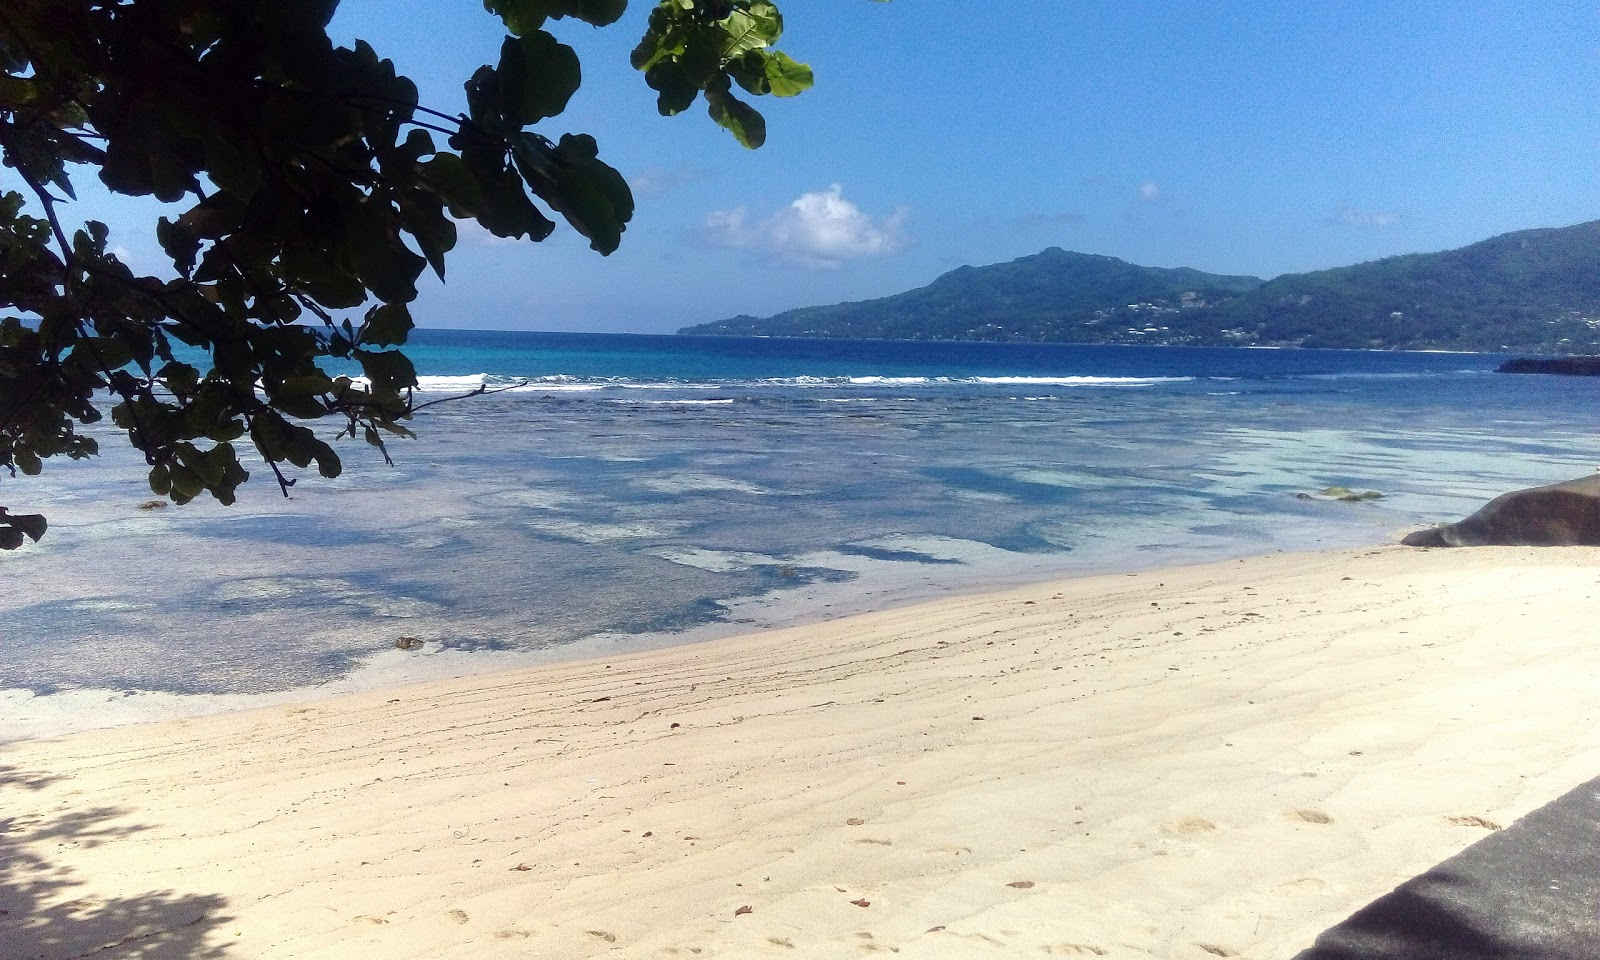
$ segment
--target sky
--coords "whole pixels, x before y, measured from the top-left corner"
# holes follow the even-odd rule
[[[969,0],[779,0],[788,28],[779,48],[815,68],[817,86],[795,99],[759,98],[770,129],[766,147],[747,152],[696,107],[673,119],[657,115],[653,94],[626,62],[651,4],[635,0],[621,22],[603,29],[562,21],[554,31],[582,57],[585,83],[566,113],[534,128],[548,136],[587,131],[634,186],[638,209],[617,253],[603,258],[565,226],[544,243],[499,241],[480,230],[464,230],[442,285],[429,279],[413,311],[423,327],[659,333],[743,313],[763,316],[794,307],[884,296],[922,285],[958,265],[1002,262],[1055,246],[1144,264],[1266,277],[1465,245],[1499,233],[1600,219],[1600,2],[1346,2],[974,3]],[[329,31],[340,44],[364,38],[420,86],[423,103],[452,113],[464,107],[461,84],[479,64],[495,61],[503,29],[472,0],[344,0]],[[130,230],[125,244],[137,266],[156,252]]]

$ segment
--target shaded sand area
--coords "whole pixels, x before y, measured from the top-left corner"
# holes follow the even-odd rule
[[[1442,551],[1384,548],[1271,557],[1052,583],[653,652],[0,747],[0,950],[6,957],[339,958],[1030,956],[1289,957],[1372,898],[1600,772],[1600,550],[1501,548]]]

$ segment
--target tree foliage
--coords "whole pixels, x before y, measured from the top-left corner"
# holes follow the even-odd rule
[[[0,430],[0,469],[37,475],[47,457],[91,457],[97,442],[77,430],[108,413],[148,462],[150,488],[181,503],[206,493],[227,504],[247,477],[237,445],[253,445],[287,493],[294,467],[336,477],[340,455],[307,424],[333,417],[342,437],[361,438],[384,454],[386,436],[407,435],[417,374],[403,352],[419,277],[428,268],[443,278],[459,221],[474,220],[495,236],[541,241],[564,220],[603,255],[616,249],[635,208],[629,187],[587,134],[548,137],[530,128],[561,114],[582,80],[578,55],[545,28],[563,17],[605,27],[622,17],[628,0],[483,0],[507,31],[497,63],[479,67],[465,83],[468,112],[454,117],[419,104],[417,86],[365,42],[337,47],[326,34],[338,0],[9,0],[0,11]],[[811,71],[772,47],[783,31],[782,15],[770,0],[662,0],[631,59],[670,116],[705,98],[710,116],[748,148],[765,141],[765,121],[733,88],[754,95],[792,96],[811,86]],[[71,227],[64,216],[78,178],[92,171],[112,191],[177,205],[155,232],[174,269],[169,277],[137,276],[108,249],[108,229],[94,219]],[[0,509],[0,549],[12,549],[44,533],[44,518]],[[359,365],[362,377],[332,376],[323,369],[328,359]],[[209,354],[209,369],[185,362],[177,343]]]

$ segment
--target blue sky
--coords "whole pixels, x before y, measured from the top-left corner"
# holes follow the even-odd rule
[[[1055,246],[1153,265],[1265,276],[1335,266],[1401,253],[1453,248],[1502,232],[1600,219],[1600,4],[1589,2],[1072,3],[980,4],[965,0],[779,0],[789,28],[781,47],[815,68],[818,86],[795,100],[761,99],[771,135],[763,150],[744,151],[697,108],[675,119],[656,115],[652,94],[626,62],[651,4],[636,0],[621,23],[601,30],[570,22],[556,27],[584,60],[585,85],[567,113],[540,128],[548,135],[588,131],[635,186],[639,209],[618,253],[602,259],[568,229],[542,244],[497,242],[465,232],[442,285],[430,284],[415,309],[424,326],[654,332],[742,313],[765,315],[790,307],[882,296],[923,284],[956,265],[999,262]],[[419,83],[425,103],[451,112],[461,106],[460,82],[498,54],[499,23],[470,0],[345,0],[331,28],[337,41],[363,37]]]

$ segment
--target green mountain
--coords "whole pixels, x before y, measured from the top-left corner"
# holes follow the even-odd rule
[[[791,310],[766,319],[743,316],[683,329],[679,333],[901,339],[1114,342],[1123,328],[1166,312],[1197,309],[1262,286],[1261,278],[1213,275],[1187,268],[1167,269],[1137,266],[1115,258],[1048,249],[1039,254],[985,267],[964,266],[943,275],[924,287],[881,299]]]
[[[1270,281],[1210,274],[1194,270],[1141,267],[1113,258],[1048,249],[1040,254],[986,267],[961,267],[920,288],[882,299],[792,310],[764,319],[745,316],[684,328],[680,333],[819,337],[1421,349],[1504,350],[1527,352],[1600,352],[1600,220],[1575,226],[1508,233],[1455,251],[1399,256],[1343,268],[1282,276]]]

